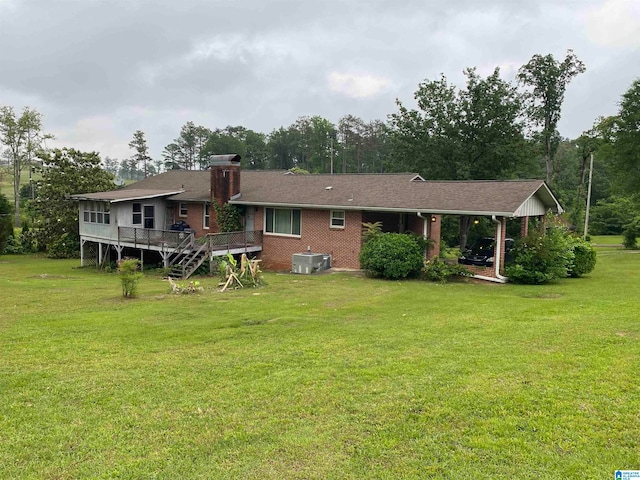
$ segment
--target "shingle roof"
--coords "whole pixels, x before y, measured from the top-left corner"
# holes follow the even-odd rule
[[[242,204],[323,207],[338,207],[348,209],[381,210],[416,212],[514,215],[518,208],[533,195],[537,193],[548,208],[556,209],[558,205],[553,195],[542,180],[502,181],[422,181],[414,174],[354,174],[324,175],[285,175],[281,172],[243,171],[241,179],[241,195],[230,203]]]
[[[103,192],[71,195],[75,200],[81,200],[108,201],[114,203],[132,200],[145,199],[159,197],[166,197],[180,193],[180,190],[172,189],[154,189],[129,188]]]
[[[259,205],[415,212],[516,216],[519,208],[534,195],[548,208],[558,212],[563,210],[543,180],[472,181],[423,181],[416,173],[398,174],[315,174],[309,175],[291,174],[281,171],[264,171],[242,170],[240,185],[241,194],[230,202],[241,205]],[[172,170],[143,180],[112,192],[83,195],[82,198],[108,200],[110,194],[117,195],[114,199],[121,199],[147,192],[153,196],[168,195],[169,199],[177,201],[210,201],[210,171],[198,171]]]
[[[174,195],[170,199],[178,201],[211,201],[210,184],[210,171],[178,170],[171,170],[161,174],[146,178],[138,182],[126,186],[121,190],[138,189],[170,189],[181,192]]]

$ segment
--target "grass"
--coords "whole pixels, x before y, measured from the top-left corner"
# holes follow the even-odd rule
[[[363,278],[346,273],[311,276],[267,274],[268,287],[220,294],[214,291],[215,279],[199,279],[208,292],[195,296],[172,296],[160,278],[148,275],[141,283],[139,299],[122,300],[118,276],[75,267],[78,261],[55,261],[36,257],[0,256],[0,478],[240,478],[244,479],[347,478],[610,479],[616,469],[640,469],[640,318],[640,254],[602,247],[596,269],[590,276],[538,287],[464,282],[439,285],[417,281],[391,282]]]
[[[596,245],[603,246],[622,246],[623,240],[622,235],[596,235],[591,237],[591,242]]]

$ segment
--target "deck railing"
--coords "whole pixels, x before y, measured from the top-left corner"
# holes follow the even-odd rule
[[[217,250],[230,250],[234,248],[248,247],[262,245],[262,230],[257,230],[255,231],[248,231],[226,232],[212,234],[208,234],[206,237],[210,251]]]
[[[213,233],[196,240],[193,232],[148,229],[132,227],[118,227],[118,242],[132,243],[135,248],[162,247],[163,250],[178,249],[184,250],[198,248],[198,243],[205,244],[208,251],[230,250],[237,248],[245,248],[262,245],[263,235],[262,230]]]
[[[176,248],[189,238],[193,241],[194,234],[192,232],[178,231],[160,230],[131,227],[118,227],[118,241],[121,242],[133,243],[135,248],[158,246],[163,248],[170,249]]]

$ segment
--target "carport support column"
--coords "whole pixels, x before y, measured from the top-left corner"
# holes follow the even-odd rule
[[[428,238],[433,242],[431,246],[428,250],[428,258],[438,257],[440,253],[441,235],[441,215],[434,215],[432,214],[427,217],[429,225],[428,230]]]
[[[495,234],[496,242],[500,242],[500,267],[499,272],[502,276],[504,274],[505,252],[506,228],[506,217],[498,217],[497,219],[500,223],[500,225],[496,225],[496,230]],[[500,237],[498,239],[498,233],[500,233]]]
[[[526,237],[528,235],[529,223],[529,218],[530,217],[526,216],[521,218],[520,238],[521,237],[522,238]]]

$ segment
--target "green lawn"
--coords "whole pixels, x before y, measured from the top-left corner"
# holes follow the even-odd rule
[[[623,242],[623,237],[620,235],[595,235],[591,237],[591,242],[595,244],[600,246],[615,245],[621,246]]]
[[[55,261],[36,257],[0,256],[0,478],[118,478],[341,479],[345,478],[612,479],[616,469],[640,469],[640,254],[613,248],[601,249],[596,269],[590,276],[538,287],[467,282],[438,285],[418,281],[396,282],[373,280],[346,273],[311,276],[267,274],[267,287],[221,294],[214,291],[215,280],[201,280],[208,292],[195,296],[172,296],[159,277],[144,277],[138,299],[122,300],[118,276],[75,267],[79,261]]]

